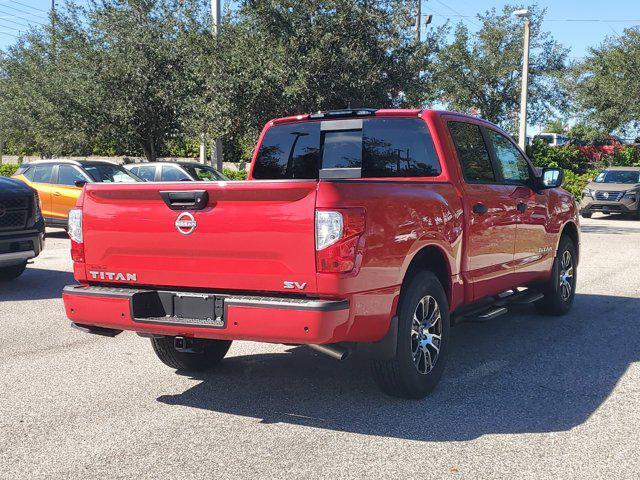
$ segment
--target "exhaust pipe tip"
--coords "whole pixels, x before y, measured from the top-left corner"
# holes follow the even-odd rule
[[[344,361],[349,357],[351,353],[351,349],[343,346],[339,344],[309,344],[308,346],[313,349],[319,352],[329,356],[339,361]]]

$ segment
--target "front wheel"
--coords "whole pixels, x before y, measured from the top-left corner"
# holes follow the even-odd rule
[[[592,217],[592,213],[590,212],[584,212],[582,213],[581,214],[582,218],[588,219]]]
[[[544,314],[560,316],[568,313],[573,303],[575,295],[577,275],[577,253],[576,248],[572,240],[568,236],[563,235],[560,240],[559,245],[553,265],[551,277],[547,284],[543,288],[544,297],[536,303],[537,310]]]
[[[225,356],[231,345],[232,341],[218,340],[195,339],[190,340],[192,347],[189,352],[176,349],[175,344],[175,337],[155,337],[151,339],[153,350],[161,361],[168,366],[177,370],[190,371],[200,371],[214,368]]]
[[[435,388],[445,367],[449,341],[449,306],[443,287],[435,275],[427,271],[415,274],[401,297],[398,309],[398,336],[395,356],[388,360],[372,360],[372,372],[378,386],[386,393],[393,396],[412,399],[422,399]]]
[[[18,277],[25,271],[27,265],[26,261],[18,265],[15,265],[7,267],[0,268],[0,281],[5,281],[12,280]]]

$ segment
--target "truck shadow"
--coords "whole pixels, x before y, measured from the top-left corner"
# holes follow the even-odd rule
[[[63,288],[66,285],[75,283],[73,274],[65,271],[36,268],[29,265],[23,274],[16,279],[8,281],[0,281],[0,302],[31,300],[52,299],[61,298]]]
[[[370,378],[367,361],[356,357],[342,364],[302,347],[290,349],[287,354],[271,354],[229,357],[215,371],[196,377],[201,382],[181,394],[160,396],[158,401],[171,405],[180,405],[260,419],[265,423],[287,423],[324,429],[424,441],[463,441],[489,434],[555,432],[568,430],[584,422],[608,397],[631,363],[640,359],[640,324],[636,313],[640,310],[640,299],[584,294],[578,295],[571,314],[561,318],[535,316],[529,308],[483,324],[462,324],[452,330],[452,347],[448,365],[440,385],[432,395],[422,401],[409,401],[388,397],[379,392]]]

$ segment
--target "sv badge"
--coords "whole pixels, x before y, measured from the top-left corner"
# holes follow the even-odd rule
[[[306,288],[307,284],[306,282],[301,283],[292,281],[284,281],[283,288],[286,289],[294,289],[303,290]]]

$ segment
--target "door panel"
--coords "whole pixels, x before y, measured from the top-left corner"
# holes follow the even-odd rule
[[[545,275],[550,270],[554,254],[553,247],[555,238],[547,229],[549,216],[548,205],[549,196],[547,191],[536,193],[528,187],[517,187],[513,194],[516,203],[521,205],[518,215],[518,222],[516,232],[516,240],[514,254],[515,268],[519,275],[520,281],[526,283],[534,280],[541,275]]]
[[[458,158],[463,179],[466,247],[462,268],[467,282],[472,285],[474,299],[497,294],[511,287],[510,278],[513,267],[517,212],[512,198],[513,186],[501,184],[495,170],[484,135],[479,125],[463,121],[449,121],[448,126]]]
[[[517,274],[512,283],[521,285],[531,281],[542,272],[549,270],[549,261],[552,257],[547,247],[553,243],[546,230],[549,213],[547,208],[548,202],[548,195],[544,192],[536,194],[529,185],[533,184],[533,168],[520,150],[511,139],[499,132],[488,129],[487,136],[493,154],[500,179],[511,188],[511,200],[516,209],[517,224],[514,251],[514,269]]]
[[[58,219],[67,219],[69,210],[75,206],[76,202],[82,191],[82,188],[76,187],[74,182],[77,180],[88,181],[88,179],[79,169],[72,165],[59,165],[56,172],[54,170],[54,185],[52,185],[51,197],[52,201],[52,217]]]
[[[514,251],[517,215],[511,196],[513,188],[505,185],[465,185],[465,208],[467,247],[464,268],[468,279],[473,285],[474,299],[497,294],[512,287],[510,275],[513,271]],[[479,208],[473,209],[479,205],[483,206],[486,211],[482,214]]]

